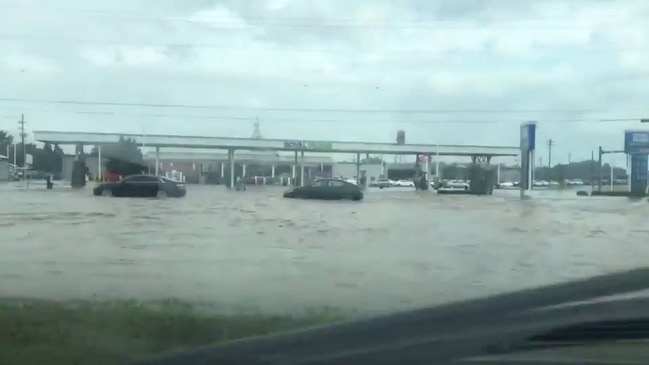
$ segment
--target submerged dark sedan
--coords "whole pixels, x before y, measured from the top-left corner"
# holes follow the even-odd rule
[[[351,200],[358,201],[363,199],[363,193],[358,186],[338,179],[319,179],[309,185],[294,188],[285,192],[284,195],[285,198],[310,199],[333,200]]]
[[[129,176],[117,182],[108,182],[98,185],[93,192],[95,196],[135,197],[182,197],[186,195],[186,190],[184,184],[164,177],[143,174]]]

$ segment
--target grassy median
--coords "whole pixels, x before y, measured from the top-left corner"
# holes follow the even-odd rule
[[[174,349],[212,344],[245,337],[274,333],[334,322],[343,319],[342,315],[330,310],[313,311],[295,316],[252,314],[240,314],[218,315],[208,309],[177,301],[142,302],[130,301],[98,302],[64,302],[24,300],[0,301],[0,365],[91,365],[121,365],[147,356],[159,354]]]

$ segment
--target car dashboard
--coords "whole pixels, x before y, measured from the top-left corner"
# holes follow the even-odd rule
[[[139,363],[139,365],[352,365],[495,364],[553,365],[558,364],[649,364],[649,300],[646,290],[649,286],[649,268],[632,271],[469,301],[410,311],[288,333],[236,341],[221,345],[177,352]]]
[[[569,364],[582,365],[622,365],[649,364],[649,340],[633,340],[631,341],[616,341],[584,345],[575,345],[557,348],[522,351],[512,354],[477,357],[456,362],[456,364],[477,365],[481,364],[486,365],[494,364],[513,365],[565,365]]]

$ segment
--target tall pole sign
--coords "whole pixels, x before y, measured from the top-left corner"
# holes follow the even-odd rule
[[[534,159],[536,128],[536,122],[529,122],[521,125],[520,134],[521,163],[520,180],[520,193],[521,199],[523,199],[525,190],[531,190],[533,179]]]
[[[649,131],[627,130],[629,131],[625,131],[625,145],[624,152],[628,155],[630,155],[631,164],[630,181],[630,194],[636,196],[644,196],[647,191],[647,180],[649,148]]]

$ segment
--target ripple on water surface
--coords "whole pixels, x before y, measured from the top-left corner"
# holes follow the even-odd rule
[[[281,189],[267,187],[234,193],[217,186],[191,186],[185,199],[115,199],[92,197],[89,190],[60,190],[16,193],[8,189],[0,189],[0,273],[3,296],[62,298],[162,298],[171,297],[272,310],[319,306],[382,310],[438,303],[645,265],[649,262],[646,223],[649,205],[624,199],[578,198],[572,194],[546,193],[524,202],[516,200],[516,192],[497,192],[493,197],[441,196],[404,191],[368,191],[364,202],[327,202],[281,199]]]

